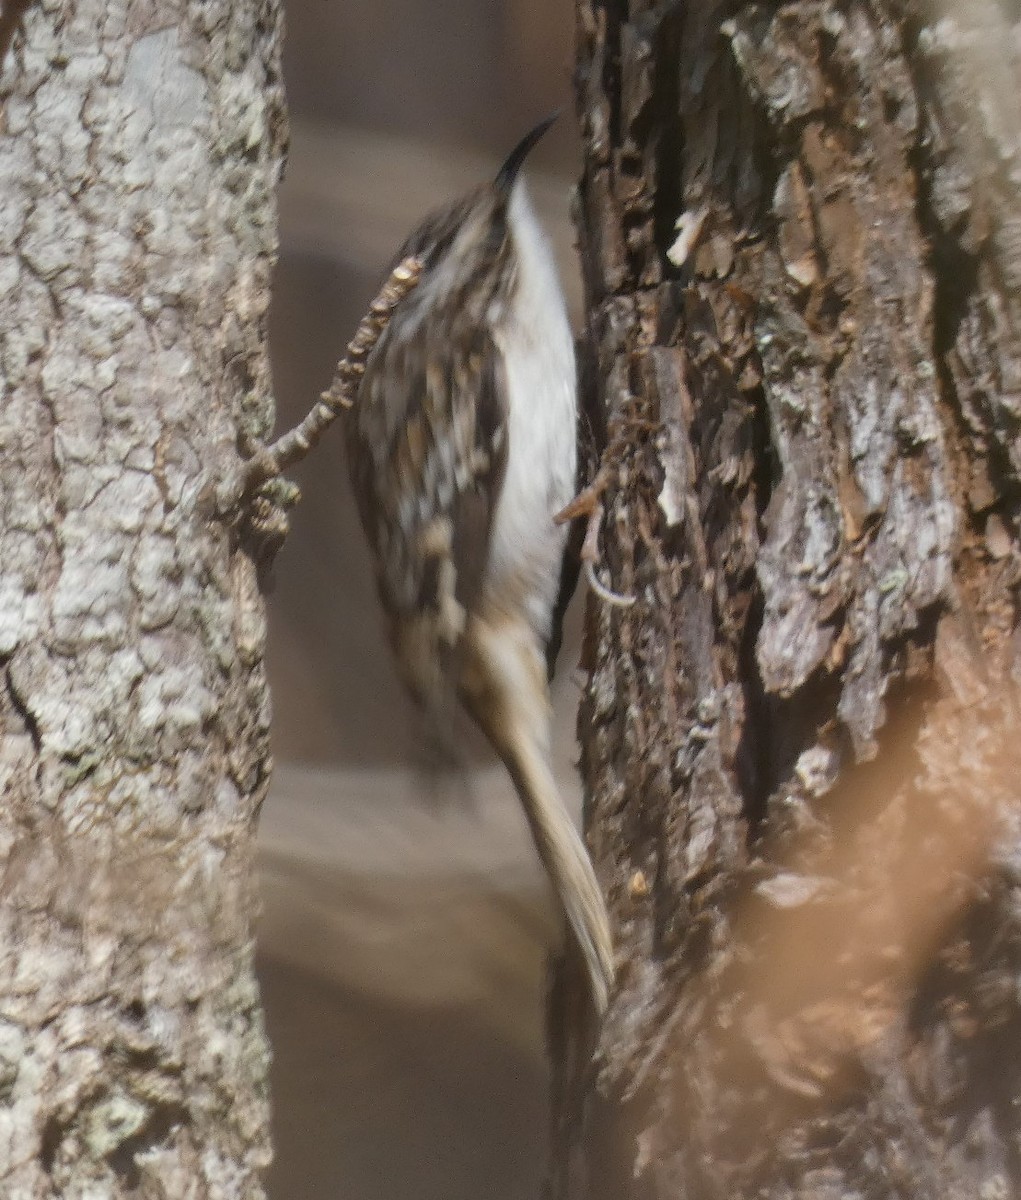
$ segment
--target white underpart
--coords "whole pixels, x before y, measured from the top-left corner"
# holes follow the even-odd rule
[[[494,520],[487,583],[487,598],[498,604],[502,595],[520,595],[535,632],[544,640],[549,636],[567,530],[554,524],[553,517],[574,498],[576,479],[576,377],[573,340],[558,275],[550,247],[532,209],[523,182],[515,186],[510,205],[510,225],[518,257],[519,273],[508,318],[497,325],[496,340],[505,360],[509,394],[509,445],[505,477]]]

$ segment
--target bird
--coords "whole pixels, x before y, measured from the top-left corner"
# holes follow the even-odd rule
[[[396,253],[395,264],[413,257],[422,265],[418,284],[397,307],[366,361],[354,404],[347,415],[347,458],[360,520],[373,555],[377,587],[399,673],[416,702],[435,713],[455,697],[478,725],[504,764],[522,804],[536,847],[584,964],[592,1006],[601,1019],[614,984],[613,946],[606,903],[586,846],[559,793],[551,761],[551,706],[547,657],[559,646],[563,567],[568,530],[553,519],[575,494],[577,467],[577,378],[573,339],[555,263],[520,171],[529,153],[555,119],[556,113],[522,137],[492,180],[426,218]]]

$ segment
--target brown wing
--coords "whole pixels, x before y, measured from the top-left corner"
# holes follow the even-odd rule
[[[484,321],[443,331],[421,318],[413,295],[397,313],[371,357],[348,426],[349,465],[361,520],[376,561],[377,582],[402,671],[414,693],[425,701],[449,680],[466,616],[477,600],[486,567],[493,514],[501,490],[507,454],[506,386],[503,362]]]

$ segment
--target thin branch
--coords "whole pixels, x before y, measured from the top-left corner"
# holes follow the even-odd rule
[[[394,269],[362,320],[343,357],[338,363],[332,383],[302,422],[270,445],[259,448],[245,464],[240,495],[250,495],[261,486],[304,458],[317,444],[325,431],[343,410],[351,407],[368,358],[397,308],[418,283],[423,269],[421,259],[408,256]]]

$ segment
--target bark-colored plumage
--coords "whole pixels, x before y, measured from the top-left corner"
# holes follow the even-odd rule
[[[573,494],[576,478],[576,386],[573,344],[555,267],[516,172],[545,125],[523,139],[495,180],[426,220],[403,245],[397,259],[413,256],[424,264],[419,284],[395,313],[370,356],[348,424],[351,477],[363,526],[374,555],[378,587],[400,673],[415,698],[437,719],[458,696],[508,767],[535,837],[536,845],[587,970],[595,1009],[604,1012],[613,978],[612,945],[604,902],[586,850],[558,794],[550,764],[550,702],[545,666],[546,650],[558,640],[559,596],[567,530],[553,519]]]

